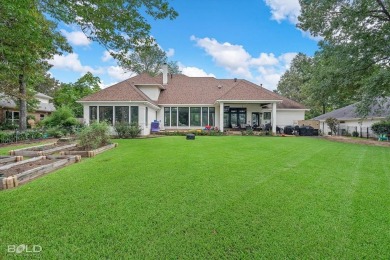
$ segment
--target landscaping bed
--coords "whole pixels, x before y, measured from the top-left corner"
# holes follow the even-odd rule
[[[372,139],[358,138],[342,136],[325,136],[325,137],[327,140],[340,142],[351,143],[362,144],[374,146],[379,146],[390,147],[390,142],[388,141],[379,141],[376,139]]]
[[[35,156],[41,156],[46,155],[53,154],[57,152],[74,148],[78,144],[72,143],[70,144],[66,142],[58,142],[54,143],[51,143],[43,145],[36,146],[24,148],[16,150],[12,150],[8,153],[11,155],[18,156],[16,155],[23,156],[30,156],[34,157]]]
[[[0,167],[5,165],[21,161],[23,160],[23,156],[0,156]]]
[[[53,171],[57,169],[79,161],[80,161],[81,157],[79,156],[39,156],[23,161],[21,161],[2,166],[0,168],[0,189],[5,189],[15,187],[26,182],[42,175]]]
[[[67,149],[67,151],[62,151],[61,150],[60,155],[79,155],[82,157],[93,157],[98,154],[113,148],[117,147],[119,145],[116,143],[112,143],[114,144],[109,144],[98,148],[96,149],[86,149],[83,147],[77,146],[70,149]]]

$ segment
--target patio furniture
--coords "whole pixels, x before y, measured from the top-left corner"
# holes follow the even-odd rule
[[[239,128],[237,124],[231,124],[231,128],[233,129],[237,129],[238,131]]]
[[[386,134],[380,134],[378,137],[378,141],[388,141],[389,139],[388,140],[388,135]]]

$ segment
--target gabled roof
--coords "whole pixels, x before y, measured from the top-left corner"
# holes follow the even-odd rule
[[[328,118],[335,118],[339,120],[356,120],[361,119],[361,116],[357,114],[356,110],[358,102],[339,109],[334,110],[328,113],[326,113],[317,117],[313,118],[315,120],[325,120]],[[376,104],[372,105],[370,110],[366,117],[369,118],[384,118],[389,116],[390,114],[390,98],[386,98],[381,100],[377,100]],[[377,105],[382,102],[382,106]]]
[[[218,101],[257,101],[267,103],[267,101],[280,101],[277,108],[306,109],[303,105],[286,98],[255,84],[245,80],[235,79],[218,79],[211,77],[190,77],[180,74],[168,75],[168,84],[162,85],[163,81],[162,74],[152,77],[145,73],[136,76],[95,93],[84,98],[81,101],[148,101],[155,104],[156,102],[152,101],[141,91],[135,86],[140,85],[160,85],[164,87],[156,104],[167,105],[181,104],[186,105],[195,104],[199,105],[204,104],[213,105]]]
[[[99,91],[81,99],[80,101],[138,101],[147,101],[153,104],[157,102],[153,101],[134,85],[135,81],[131,78],[121,82]],[[156,82],[152,82],[152,84],[157,84]],[[150,80],[148,77],[146,80]]]

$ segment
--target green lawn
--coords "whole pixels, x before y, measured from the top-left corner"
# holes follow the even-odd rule
[[[0,258],[14,256],[7,253],[7,245],[40,245],[43,251],[38,255],[45,259],[139,259],[274,258],[278,259],[285,258],[390,259],[390,148],[385,148],[332,142],[315,138],[232,137],[199,137],[194,141],[186,141],[184,137],[167,137],[151,139],[119,140],[118,148],[45,176],[19,188],[0,192]]]

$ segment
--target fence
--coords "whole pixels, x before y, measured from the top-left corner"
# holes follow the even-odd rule
[[[351,136],[363,138],[377,138],[377,135],[372,131],[371,127],[353,126],[339,126],[337,130],[337,135],[344,136]]]

